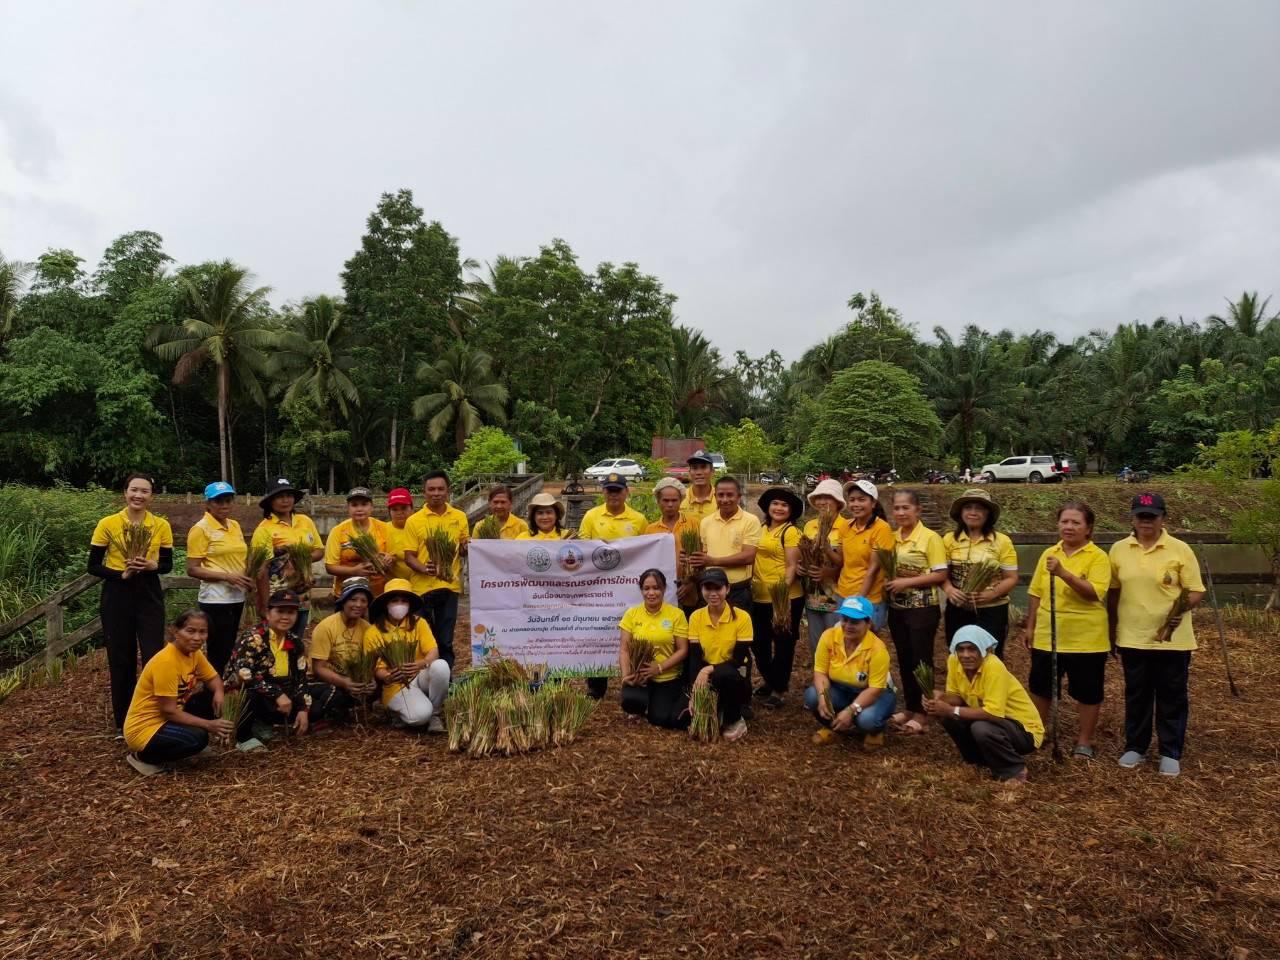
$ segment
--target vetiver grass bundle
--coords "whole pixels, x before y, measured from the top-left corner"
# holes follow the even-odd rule
[[[470,718],[470,733],[467,751],[470,757],[480,757],[489,755],[494,749],[497,731],[497,713],[493,695],[490,691],[481,689],[477,693],[472,704]]]
[[[127,523],[123,527],[119,536],[113,533],[107,533],[109,542],[121,553],[126,561],[147,557],[152,541],[152,530],[142,523]]]
[[[406,632],[398,629],[392,629],[386,636],[377,653],[393,671],[417,661],[417,653],[418,649],[416,640]]]
[[[880,567],[886,581],[896,579],[898,575],[898,561],[896,548],[875,548],[874,553],[878,559]]]
[[[641,668],[654,661],[655,657],[655,648],[651,641],[631,634],[627,644],[627,655],[630,668],[633,674],[638,673]]]
[[[772,608],[772,624],[774,629],[782,633],[788,633],[791,628],[791,606],[789,594],[790,586],[784,577],[770,585],[769,591]]]
[[[530,679],[523,665],[515,658],[496,655],[487,659],[478,679],[481,685],[492,691],[497,691],[510,688],[528,689]]]
[[[255,546],[251,544],[248,549],[245,565],[244,575],[256,585],[262,572],[268,565],[272,557],[272,552],[271,548],[263,544]],[[247,596],[241,621],[241,627],[250,625],[261,613],[256,610],[256,590],[250,590]]]
[[[294,542],[285,548],[287,557],[293,571],[292,582],[295,589],[299,592],[309,590],[314,582],[312,568],[311,547],[307,544],[300,542]]]
[[[234,746],[236,739],[235,732],[240,726],[249,702],[248,692],[241,687],[236,687],[225,692],[222,705],[221,718],[232,722],[233,730],[225,745],[229,747]]]
[[[689,706],[691,717],[689,733],[693,739],[703,742],[714,742],[720,738],[720,724],[718,706],[718,694],[708,685],[693,688],[691,693]]]
[[[972,563],[968,566],[961,589],[971,597],[971,605],[975,611],[977,607],[975,596],[985,590],[998,580],[1001,574],[999,563],[995,560],[989,558]]]
[[[501,539],[502,524],[495,515],[489,515],[476,526],[475,539]]]
[[[912,672],[921,690],[926,697],[932,698],[934,691],[934,671],[932,663],[923,661],[917,663]]]
[[[528,729],[529,713],[529,696],[526,691],[515,688],[507,688],[495,694],[493,700],[497,724],[497,731],[495,741],[495,750],[500,751],[508,756],[528,751],[531,747]]]
[[[425,543],[429,561],[436,567],[436,578],[446,582],[452,582],[454,578],[453,565],[458,553],[458,547],[445,530],[437,528],[426,534]]]
[[[836,519],[834,515],[820,515],[815,539],[802,534],[799,543],[799,562],[802,579],[807,593],[812,593],[818,588],[809,573],[810,569],[816,567],[820,569],[830,565],[829,539]]]
[[[698,601],[698,581],[696,572],[688,560],[689,555],[704,551],[699,530],[687,527],[681,530],[679,540],[680,560],[680,568],[677,572],[678,577],[677,592],[679,601],[685,606],[695,606]]]
[[[1164,621],[1154,637],[1154,641],[1158,643],[1166,643],[1171,641],[1173,632],[1178,625],[1182,617],[1187,613],[1190,608],[1188,604],[1189,591],[1183,588],[1177,597]]]
[[[361,561],[373,567],[377,575],[386,577],[389,571],[384,563],[376,540],[370,532],[362,531],[355,531],[350,540],[351,547]]]
[[[444,708],[444,717],[448,732],[448,749],[452,752],[458,752],[466,748],[470,743],[472,719],[476,700],[484,691],[480,684],[473,680],[454,685],[445,701]]]
[[[578,690],[564,683],[553,684],[545,702],[548,708],[547,716],[551,742],[558,746],[570,744],[593,711],[598,702]]]
[[[334,667],[341,675],[358,684],[374,683],[375,678],[376,663],[379,655],[378,651],[366,651],[353,649],[342,653],[336,660]]]

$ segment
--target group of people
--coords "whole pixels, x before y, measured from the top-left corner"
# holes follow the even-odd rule
[[[617,539],[654,532],[671,535],[681,578],[677,604],[669,603],[666,575],[654,568],[639,577],[640,600],[619,622],[622,711],[664,728],[687,727],[691,689],[715,689],[724,740],[743,738],[755,706],[776,709],[787,703],[801,622],[806,621],[814,675],[803,702],[819,723],[816,744],[855,734],[869,750],[883,745],[885,728],[919,736],[935,720],[953,738],[964,760],[986,767],[999,780],[1018,783],[1026,779],[1025,756],[1042,744],[1055,679],[1065,678],[1079,715],[1075,756],[1091,758],[1108,654],[1119,652],[1125,677],[1125,768],[1146,761],[1155,717],[1161,773],[1177,776],[1186,733],[1188,669],[1195,642],[1189,617],[1170,614],[1197,606],[1204,592],[1194,553],[1164,529],[1165,505],[1158,493],[1133,498],[1133,533],[1104,553],[1092,540],[1094,512],[1082,502],[1066,501],[1057,513],[1059,541],[1042,554],[1031,580],[1024,640],[1032,655],[1025,687],[1004,665],[1010,593],[1018,583],[1018,559],[1010,538],[997,529],[1001,507],[984,489],[966,490],[951,506],[954,528],[941,535],[923,526],[918,495],[899,489],[890,498],[892,526],[873,482],[823,480],[807,497],[816,516],[804,522],[805,502],[789,488],[768,488],[756,502],[764,521],[742,506],[742,484],[733,476],[714,477],[712,461],[701,450],[688,459],[690,485],[666,477],[653,488],[661,516],[652,522],[628,504],[628,479],[612,473],[603,480],[604,503],[587,511],[576,531],[566,529],[564,504],[546,492],[531,498],[526,519],[513,514],[511,491],[498,485],[488,493],[497,534],[504,539]],[[204,749],[212,735],[249,743],[256,731],[286,724],[301,734],[378,697],[397,724],[439,732],[450,681],[463,556],[476,531],[450,502],[448,476],[439,471],[426,476],[421,509],[406,488],[387,496],[388,522],[374,518],[372,491],[358,486],[347,497],[349,515],[323,541],[311,519],[295,509],[304,491],[280,478],[260,501],[263,519],[247,542],[231,511],[234,489],[221,481],[206,488],[206,513],[188,532],[188,572],[201,582],[197,608],[175,621],[167,647],[160,575],[172,568],[173,537],[168,522],[149,511],[153,483],[139,474],[127,479],[124,510],[100,521],[91,541],[88,570],[104,579],[102,610],[115,718],[135,768],[146,772]],[[310,590],[298,589],[297,563],[322,562],[334,578],[335,611],[307,632]],[[379,658],[368,678],[350,666],[392,637],[415,643],[414,660],[395,667]],[[245,690],[248,706],[235,728],[221,713],[226,690]],[[929,684],[939,626],[949,649],[944,683]],[[632,666],[627,651],[632,636],[650,641],[654,660]],[[449,568],[438,568],[431,546],[443,533],[455,547]],[[125,528],[149,530],[145,552],[128,555]],[[999,570],[967,593],[971,567],[982,562]],[[784,582],[790,616],[779,616],[775,597]],[[255,578],[247,574],[250,550],[265,554]],[[699,550],[685,555],[683,532],[696,530]],[[592,678],[588,691],[603,697],[608,679]],[[887,630],[897,658],[896,675],[882,633]],[[262,615],[245,618],[246,602]]]

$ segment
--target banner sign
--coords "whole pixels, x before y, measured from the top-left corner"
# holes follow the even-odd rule
[[[675,545],[670,534],[653,534],[610,541],[471,540],[468,550],[472,662],[478,665],[489,655],[499,653],[529,665],[545,665],[549,676],[618,676],[619,622],[625,610],[642,602],[637,579],[645,569],[656,568],[667,578],[667,602],[675,604]]]

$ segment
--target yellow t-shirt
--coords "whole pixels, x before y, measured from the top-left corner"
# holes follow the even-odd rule
[[[146,663],[136,685],[123,730],[125,740],[130,750],[136,752],[144,749],[154,735],[166,722],[160,707],[158,697],[176,698],[180,706],[184,705],[194,691],[197,680],[207,682],[218,676],[201,650],[189,656],[181,652],[173,643],[169,643]]]
[[[309,661],[313,668],[315,660],[326,660],[333,669],[340,671],[343,661],[364,649],[364,638],[370,624],[362,618],[351,626],[346,626],[341,613],[336,612],[321,620],[314,628],[307,648]]]
[[[654,662],[660,664],[674,654],[676,647],[675,638],[688,638],[688,623],[684,614],[676,607],[666,603],[655,613],[649,613],[643,603],[627,610],[620,621],[619,628],[637,638],[647,640],[653,644],[655,653]],[[682,665],[678,665],[656,676],[656,682],[665,682],[680,677]]]
[[[390,575],[390,579],[403,579],[412,581],[414,573],[404,560],[404,553],[414,549],[410,537],[406,528],[398,528],[389,522],[384,524],[388,550],[395,558]]]
[[[230,574],[244,574],[248,548],[239,525],[234,518],[228,517],[225,527],[220,524],[207,511],[202,518],[189,529],[187,536],[187,559],[202,559],[205,566],[213,570]],[[200,581],[197,602],[215,604],[230,604],[244,602],[245,591],[226,582]]]
[[[862,589],[862,585],[869,567],[874,549],[892,549],[896,545],[893,531],[883,519],[876,517],[873,522],[863,527],[858,527],[850,520],[841,533],[842,566],[836,588],[842,597],[858,594]],[[874,580],[866,596],[871,603],[882,603],[884,578],[881,572]]]
[[[771,603],[770,587],[785,578],[786,568],[785,548],[798,548],[801,537],[801,530],[791,523],[771,528],[763,525],[752,569],[752,598],[755,603]],[[795,599],[804,595],[798,572],[788,591],[788,598]]]
[[[958,589],[963,589],[963,585],[971,565],[988,559],[996,561],[1003,571],[1018,571],[1018,557],[1011,539],[1006,535],[997,531],[976,541],[971,540],[967,532],[957,534],[952,530],[943,535],[942,542],[947,555],[949,582]],[[1007,594],[991,602],[979,605],[979,609],[1006,605],[1010,602]]]
[[[712,624],[707,607],[701,607],[693,612],[689,620],[689,642],[701,644],[704,660],[707,664],[714,665],[731,660],[736,644],[741,642],[750,643],[753,636],[751,619],[746,611],[736,608],[732,619],[723,615],[718,623]]]
[[[326,565],[354,566],[363,562],[351,545],[351,538],[359,531],[354,520],[349,518],[338,524],[331,530],[326,542],[324,560]],[[371,516],[368,521],[369,529],[361,531],[372,536],[380,553],[390,553],[390,541],[388,535],[388,524]],[[367,578],[375,597],[380,595],[384,589],[385,579],[377,574]],[[341,587],[347,578],[334,574],[333,593],[335,597],[341,594]]]
[[[1029,595],[1041,599],[1037,615],[1033,646],[1040,650],[1051,650],[1051,633],[1047,557],[1056,556],[1073,575],[1087,579],[1093,586],[1099,599],[1087,602],[1059,577],[1054,578],[1056,590],[1057,640],[1058,652],[1071,653],[1107,652],[1110,648],[1105,600],[1110,583],[1111,569],[1107,555],[1091,540],[1069,557],[1065,555],[1060,542],[1041,553],[1028,591]]]
[[[1199,593],[1205,590],[1197,557],[1189,545],[1164,531],[1151,550],[1144,550],[1134,535],[1113,544],[1109,556],[1112,574],[1111,586],[1120,590],[1117,611],[1117,647],[1139,649],[1189,651],[1197,648],[1191,614],[1185,614],[1167,643],[1158,643],[1155,639],[1183,589]]]
[[[530,531],[526,531],[520,534],[516,539],[523,540],[548,540],[555,541],[567,539],[569,535],[568,531],[562,531],[554,530],[548,533],[540,532],[534,533]]]
[[[629,505],[625,505],[622,513],[616,515],[609,513],[606,504],[601,504],[587,511],[580,524],[579,537],[583,539],[594,539],[608,541],[642,535],[648,524],[647,518]]]
[[[522,535],[530,532],[529,527],[526,521],[512,513],[503,524],[500,529],[499,539],[508,540],[520,539]],[[480,520],[472,527],[472,539],[478,538],[479,529],[484,520]]]
[[[730,556],[739,553],[748,546],[759,547],[762,534],[762,523],[753,515],[740,507],[727,521],[718,511],[703,518],[700,524],[700,533],[706,555],[713,557]],[[752,578],[752,563],[723,567],[730,584],[744,583]]]
[[[696,523],[716,512],[718,508],[713,485],[706,499],[695,499],[692,485],[687,490],[680,508],[681,516]]]
[[[900,529],[893,533],[894,548],[899,566],[906,567],[917,572],[903,575],[917,576],[929,572],[945,570],[947,566],[946,554],[941,536],[918,522],[904,539]],[[937,587],[910,589],[889,597],[890,604],[898,609],[936,606],[939,602]]]
[[[465,513],[452,506],[447,506],[442,514],[436,514],[425,506],[412,515],[406,523],[406,532],[410,546],[408,551],[417,553],[418,561],[425,564],[429,561],[426,545],[427,534],[442,528],[459,548],[469,540],[468,521]],[[460,551],[453,562],[452,579],[447,580],[414,571],[410,581],[415,592],[421,594],[437,589],[446,589],[461,593],[461,555]]]
[[[98,521],[91,538],[91,545],[107,548],[103,563],[107,568],[118,571],[126,570],[126,558],[112,540],[123,541],[124,531],[130,524],[126,509]],[[152,532],[146,559],[158,562],[160,548],[172,549],[174,544],[171,527],[167,520],[148,511],[140,522]]]
[[[424,619],[419,616],[412,631],[412,636],[417,642],[417,651],[416,660],[421,661],[437,649],[436,641],[430,627]],[[364,633],[364,648],[366,652],[376,651],[383,645],[386,635],[375,625],[371,624]],[[404,684],[388,683],[383,685],[382,696],[382,703],[387,706],[393,697],[403,688]],[[385,670],[388,666],[380,657],[377,665]],[[394,628],[388,626],[388,634]]]
[[[858,688],[870,687],[884,689],[890,686],[890,655],[884,643],[871,629],[852,652],[847,652],[844,639],[843,627],[839,624],[826,630],[821,634],[815,654],[814,671],[824,673],[830,680]]]
[[[982,661],[972,681],[967,677],[955,654],[948,656],[946,692],[960,697],[968,707],[982,709],[993,716],[1018,721],[1031,737],[1038,748],[1043,742],[1044,728],[1039,714],[1024,688],[994,653],[989,653]]]
[[[262,520],[255,530],[251,542],[253,546],[266,546],[273,550],[280,550],[295,543],[304,543],[315,549],[323,546],[323,541],[311,517],[294,511],[289,521],[284,521],[274,514],[270,517]]]

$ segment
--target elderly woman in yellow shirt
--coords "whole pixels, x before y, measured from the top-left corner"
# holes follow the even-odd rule
[[[688,654],[688,624],[684,615],[677,607],[665,602],[666,577],[659,569],[648,569],[638,578],[643,602],[628,609],[620,620],[620,670],[622,678],[621,709],[629,715],[647,718],[652,725],[673,729],[683,729],[690,723],[687,708],[688,696],[682,678],[682,668]],[[651,643],[654,656],[645,665],[631,663],[629,646],[633,637]]]
[[[812,684],[805,693],[805,707],[825,725],[813,735],[814,743],[830,743],[838,732],[862,734],[864,748],[874,749],[883,745],[885,727],[896,703],[891,676],[890,654],[884,644],[872,630],[873,606],[865,597],[851,596],[843,601],[839,610],[840,623],[823,634],[816,650]]]
[[[950,515],[956,526],[942,537],[948,561],[948,580],[942,584],[947,600],[944,618],[945,632],[948,642],[962,626],[976,623],[997,639],[996,656],[1003,658],[1004,644],[1008,632],[1009,594],[1018,584],[1018,558],[1011,538],[995,529],[1000,515],[1000,506],[987,491],[975,488],[966,491],[951,504]],[[972,567],[979,563],[993,563],[999,565],[1000,577],[973,597],[962,589]]]
[[[993,652],[997,640],[980,626],[967,624],[958,630],[950,645],[945,692],[937,698],[927,698],[924,703],[929,714],[939,720],[956,745],[965,763],[988,768],[993,778],[1017,786],[1027,781],[1024,757],[1042,744],[1044,732],[1043,722],[1024,689]]]
[[[254,589],[254,582],[244,573],[248,548],[239,524],[231,515],[235,491],[231,484],[217,480],[205,488],[206,512],[189,530],[187,536],[187,572],[199,582],[198,605],[208,619],[207,653],[214,670],[221,674],[229,658],[238,633],[248,590]]]
[[[766,518],[753,562],[751,583],[753,636],[753,652],[763,683],[753,692],[769,707],[782,707],[789,684],[804,602],[804,592],[798,576],[801,532],[797,525],[803,515],[803,500],[787,488],[775,487],[765,491],[756,503]],[[775,622],[772,592],[780,584],[786,584],[788,603],[787,623],[780,627]]]
[[[840,513],[844,505],[844,497],[839,481],[828,478],[821,481],[808,495],[809,504],[819,513],[805,524],[804,534],[810,541],[817,542],[824,527],[829,531],[827,535],[825,562],[817,564],[805,571],[811,587],[804,601],[810,652],[816,651],[819,639],[825,631],[838,623],[838,611],[841,600],[835,588],[840,566],[833,547],[839,544],[848,522]]]
[[[1048,715],[1053,697],[1060,695],[1062,676],[1067,676],[1070,695],[1077,701],[1079,725],[1073,756],[1091,760],[1095,755],[1093,737],[1103,701],[1105,668],[1110,648],[1106,599],[1111,579],[1111,566],[1107,555],[1091,540],[1096,514],[1086,503],[1070,499],[1059,508],[1057,524],[1060,541],[1042,553],[1031,581],[1024,643],[1032,653],[1028,685],[1031,696],[1044,721]],[[1053,689],[1052,619],[1056,617],[1058,690]],[[1047,609],[1051,590],[1056,610]]]

